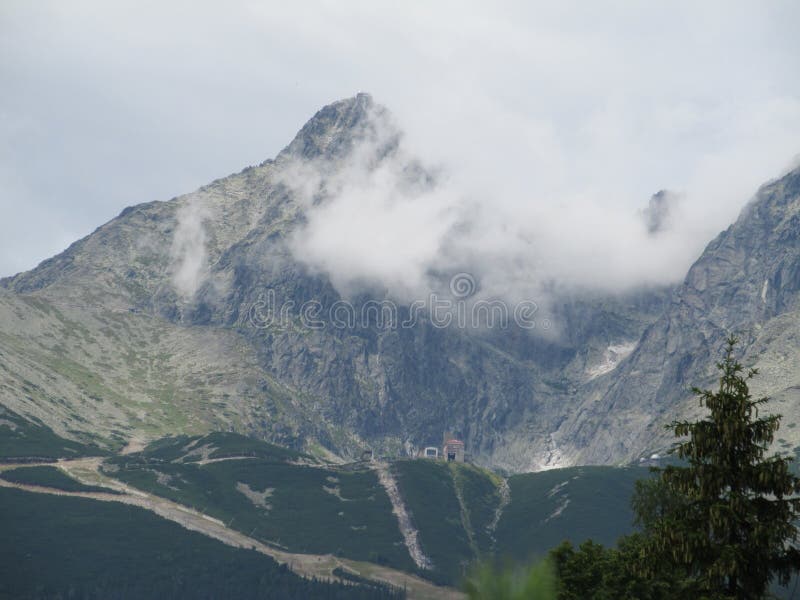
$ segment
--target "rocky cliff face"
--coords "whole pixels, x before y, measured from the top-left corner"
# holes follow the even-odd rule
[[[389,159],[400,163],[404,186],[434,186],[436,178],[402,152],[402,137],[393,127],[389,115],[365,94],[324,107],[277,157],[170,201],[136,205],[32,271],[0,281],[0,355],[5,371],[0,402],[19,412],[38,416],[60,433],[119,441],[159,434],[227,428],[298,446],[349,457],[368,445],[380,452],[401,453],[440,441],[443,430],[459,432],[477,462],[516,471],[579,463],[613,463],[634,459],[664,445],[662,423],[687,405],[687,385],[707,380],[718,344],[728,329],[744,330],[748,351],[770,373],[767,386],[790,400],[794,383],[786,366],[800,360],[795,341],[797,270],[798,173],[766,187],[735,225],[710,244],[678,290],[646,290],[620,298],[583,294],[556,297],[550,317],[559,323],[559,336],[532,335],[523,329],[481,332],[439,327],[424,317],[412,327],[389,327],[370,321],[339,328],[331,316],[342,297],[325,274],[309,270],[292,254],[291,234],[305,222],[307,207],[324,202],[336,184],[336,175],[354,159],[376,166]],[[390,299],[382,289],[367,288],[349,299],[359,315],[367,304]],[[322,326],[308,327],[299,309],[311,301]],[[270,308],[291,307],[282,314],[270,314]],[[408,307],[399,306],[399,318],[408,317]]]
[[[714,387],[714,365],[727,334],[734,333],[740,337],[744,364],[758,367],[762,374],[754,380],[754,392],[774,397],[768,410],[784,414],[784,429],[778,434],[780,449],[790,450],[799,442],[795,427],[800,415],[800,387],[797,367],[800,361],[798,295],[800,276],[800,168],[763,187],[734,224],[712,241],[689,271],[682,285],[675,291],[662,316],[646,330],[632,355],[607,380],[607,386],[587,387],[581,406],[561,427],[557,437],[574,445],[573,461],[604,462],[635,458],[648,448],[657,450],[667,442],[662,426],[679,414],[690,414],[699,410],[689,391],[693,385]]]

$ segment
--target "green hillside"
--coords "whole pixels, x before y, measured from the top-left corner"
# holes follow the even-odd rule
[[[70,458],[81,456],[99,456],[107,453],[96,446],[84,444],[65,439],[57,435],[48,427],[42,423],[31,418],[26,419],[0,405],[0,462],[12,462],[29,459],[52,459],[65,457]]]
[[[293,552],[334,555],[381,564],[409,572],[419,572],[406,547],[390,499],[370,464],[333,465],[303,453],[232,433],[216,432],[205,435],[167,437],[154,442],[138,453],[108,457],[101,468],[108,475],[130,485],[196,509],[257,540]],[[504,481],[499,475],[471,465],[425,460],[399,460],[390,466],[422,551],[434,567],[421,573],[433,582],[456,585],[475,561],[496,558],[524,561],[542,555],[566,539],[578,543],[589,538],[608,545],[633,528],[630,501],[636,479],[648,476],[646,468],[577,467],[513,476]],[[21,456],[76,456],[100,452],[95,448],[64,440],[42,425],[23,420],[8,411],[3,415],[11,425],[2,426],[7,446]],[[2,474],[7,481],[47,486],[70,491],[101,491],[81,485],[52,466],[13,469]]]
[[[464,525],[469,528],[473,542],[471,545],[475,554],[480,557],[491,555],[495,549],[494,529],[493,524],[501,502],[501,494],[500,487],[502,480],[499,476],[489,471],[465,464],[450,463],[449,466],[454,483],[454,488],[459,492],[464,511]]]
[[[85,485],[69,476],[59,469],[51,466],[31,466],[29,467],[19,467],[6,471],[0,472],[0,478],[13,483],[41,486],[69,492],[96,492],[112,494],[119,494],[114,490],[98,486]]]
[[[126,505],[0,489],[0,528],[3,532],[0,548],[0,598],[18,599],[53,598],[119,599],[128,598],[263,598],[292,600],[387,599],[404,597],[402,591],[305,580],[256,551],[234,548],[156,516],[144,510]]]
[[[434,564],[434,571],[428,575],[436,581],[456,583],[474,560],[493,557],[522,562],[545,554],[566,539],[577,543],[590,538],[603,544],[613,544],[619,536],[630,532],[633,528],[630,501],[635,481],[650,474],[645,468],[577,467],[513,476],[507,480],[510,496],[508,504],[501,507],[501,478],[491,472],[468,465],[423,460],[397,461],[392,467],[413,522],[418,529],[421,547]]]
[[[406,571],[419,572],[405,546],[391,503],[375,472],[366,462],[340,466],[322,463],[308,455],[230,433],[215,433],[203,436],[165,438],[152,443],[140,453],[110,458],[103,467],[106,473],[133,486],[201,511],[256,539],[293,552],[335,555],[383,564]],[[456,585],[475,561],[496,558],[524,561],[545,554],[566,539],[577,543],[590,538],[603,544],[613,544],[619,536],[632,531],[630,500],[636,479],[649,476],[646,468],[576,467],[513,476],[506,480],[491,472],[471,465],[427,460],[398,460],[390,466],[422,551],[434,567],[421,573],[433,582]]]
[[[429,574],[434,580],[449,583],[457,582],[465,573],[469,565],[475,558],[468,533],[462,521],[461,507],[457,497],[451,470],[446,463],[428,460],[406,460],[393,463],[392,468],[405,503],[414,524],[419,531],[419,539],[423,552],[433,561],[434,572]]]
[[[204,435],[167,437],[153,442],[137,453],[107,457],[100,468],[105,474],[140,489],[198,510],[257,540],[291,552],[335,555],[421,574],[436,583],[456,586],[475,561],[499,558],[522,562],[543,555],[566,539],[578,543],[588,538],[607,545],[633,529],[630,501],[636,479],[649,476],[646,468],[578,467],[512,476],[506,480],[490,471],[470,465],[427,460],[398,460],[389,465],[404,506],[417,533],[420,549],[434,567],[421,571],[414,563],[405,544],[392,504],[371,463],[332,465],[307,454],[229,432],[216,432]],[[22,456],[77,456],[99,452],[94,448],[65,440],[39,424],[22,420],[9,411],[3,414],[13,426],[0,427],[6,434],[6,446]],[[44,486],[69,491],[110,491],[81,484],[51,465],[12,469],[1,474],[6,481]]]
[[[214,460],[233,457],[261,458],[283,462],[290,461],[317,461],[309,455],[235,433],[227,432],[213,432],[206,435],[188,436],[184,435],[164,438],[154,441],[137,454],[140,458],[164,461],[197,462],[203,460]]]
[[[619,536],[631,532],[633,516],[630,503],[635,481],[649,475],[648,469],[640,467],[619,468],[598,466],[594,467],[574,467],[513,476],[508,479],[511,501],[504,511],[497,526],[496,537],[496,555],[521,560],[543,555],[566,539],[576,543],[589,539],[604,544],[613,544]]]
[[[202,438],[164,440],[150,446],[142,453],[114,458],[103,468],[112,476],[138,488],[170,499],[203,512],[256,539],[293,552],[310,553],[329,553],[358,560],[366,560],[406,570],[413,570],[414,565],[405,547],[389,500],[374,471],[363,468],[342,468],[310,464],[310,457],[233,434],[213,434]],[[197,460],[204,453],[208,459]]]

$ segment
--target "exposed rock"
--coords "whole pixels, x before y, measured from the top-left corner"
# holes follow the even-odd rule
[[[418,568],[423,569],[433,569],[434,565],[429,557],[425,555],[419,543],[419,532],[414,526],[409,515],[395,479],[387,463],[377,463],[376,468],[380,484],[385,490],[392,504],[393,512],[398,520],[398,525],[408,551]]]
[[[241,482],[237,482],[235,489],[241,493],[250,500],[253,505],[267,512],[269,512],[272,508],[268,501],[275,489],[267,487],[265,490],[261,491],[255,490],[245,483]]]
[[[669,228],[673,210],[677,197],[672,193],[666,190],[661,190],[650,198],[647,208],[641,214],[649,234],[655,235]]]
[[[325,315],[342,298],[326,276],[311,272],[295,259],[287,243],[292,233],[304,220],[304,206],[286,179],[312,160],[322,180],[314,182],[316,201],[325,201],[327,173],[335,174],[359,148],[359,159],[375,165],[398,152],[401,137],[387,112],[364,93],[322,108],[277,157],[167,202],[153,202],[132,207],[35,269],[0,282],[10,292],[0,296],[0,347],[13,357],[7,364],[13,384],[0,393],[0,401],[40,418],[65,435],[84,432],[121,443],[135,436],[230,428],[296,447],[317,447],[344,456],[356,456],[365,445],[390,455],[438,441],[443,430],[461,431],[471,455],[479,462],[519,471],[553,463],[552,433],[566,417],[590,366],[602,360],[607,347],[636,338],[658,314],[665,290],[647,290],[622,299],[585,295],[562,298],[552,309],[561,326],[558,337],[535,336],[523,330],[484,333],[443,329],[423,320],[411,328],[385,328],[372,324],[339,330],[328,321],[318,330],[299,325],[297,307],[314,300]],[[277,306],[295,306],[286,320],[258,321],[258,310],[268,293]],[[409,157],[404,171],[410,184],[430,185],[430,175]],[[67,371],[55,367],[64,351],[79,365]],[[356,309],[377,298],[366,294],[356,300]],[[22,393],[26,380],[36,387],[36,394]],[[101,410],[87,414],[87,402],[99,405]],[[18,328],[20,310],[29,322]]]
[[[780,435],[788,448],[799,443],[795,425],[800,417],[800,378],[797,368],[800,364],[800,305],[800,168],[763,187],[734,224],[712,241],[689,271],[661,317],[646,330],[633,353],[616,370],[587,389],[580,404],[560,428],[557,437],[575,448],[570,460],[581,463],[614,463],[646,456],[670,443],[662,426],[674,417],[698,412],[697,402],[692,399],[691,386],[715,386],[715,363],[729,331],[740,336],[744,364],[760,367],[761,375],[753,379],[753,392],[775,396],[768,410],[784,414],[784,428]]]
[[[735,224],[711,243],[678,289],[645,289],[618,298],[577,291],[556,295],[550,313],[559,335],[533,335],[521,329],[482,332],[436,327],[424,319],[411,328],[380,327],[373,322],[346,329],[335,327],[328,316],[341,297],[329,278],[306,267],[293,256],[288,240],[305,219],[306,206],[286,180],[305,161],[316,161],[318,180],[310,181],[312,202],[325,202],[330,176],[349,161],[356,148],[369,148],[369,165],[399,154],[402,141],[387,112],[364,94],[323,107],[278,156],[167,202],[152,202],[125,209],[119,216],[31,271],[0,281],[0,399],[0,404],[40,420],[67,437],[95,437],[112,446],[159,435],[233,429],[289,446],[355,458],[365,446],[385,455],[437,443],[445,430],[458,432],[475,461],[514,472],[580,463],[616,463],[637,459],[665,446],[663,423],[692,409],[687,386],[709,381],[717,350],[727,330],[742,331],[748,357],[763,368],[759,385],[777,397],[780,410],[795,419],[800,360],[797,292],[800,285],[798,171],[764,188]],[[325,318],[320,329],[301,325],[298,310],[308,301],[316,302]],[[664,226],[669,199],[656,195],[647,224],[655,234]],[[410,157],[405,171],[409,184],[430,185],[434,178]],[[284,319],[263,318],[268,297],[276,307],[293,306]],[[355,308],[386,298],[377,292],[356,297]]]

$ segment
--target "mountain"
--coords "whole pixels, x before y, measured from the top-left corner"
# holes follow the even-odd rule
[[[572,462],[602,463],[636,459],[646,448],[657,450],[668,444],[662,425],[678,415],[693,415],[700,409],[690,390],[692,386],[709,387],[716,385],[714,363],[718,360],[726,336],[734,332],[739,338],[742,364],[760,369],[750,388],[755,395],[766,395],[772,398],[767,410],[784,415],[777,442],[778,450],[791,452],[800,444],[796,426],[800,421],[800,267],[800,169],[796,169],[781,178],[762,187],[733,224],[709,244],[673,294],[662,315],[647,328],[632,354],[605,380],[586,390],[583,401],[555,435],[573,448]]]
[[[0,352],[3,377],[0,402],[13,411],[38,419],[60,435],[112,447],[149,440],[168,434],[234,430],[317,453],[356,456],[365,446],[394,455],[438,442],[444,430],[458,432],[477,462],[517,471],[534,470],[553,462],[551,432],[565,419],[580,385],[615,366],[659,313],[667,290],[645,290],[627,297],[563,296],[551,309],[563,325],[560,337],[534,336],[519,328],[504,332],[470,332],[434,326],[426,318],[409,328],[388,328],[372,322],[341,330],[327,321],[320,330],[302,326],[295,311],[288,319],[263,323],[254,318],[267,293],[279,307],[317,301],[326,315],[342,298],[326,274],[312,271],[294,256],[290,244],[292,233],[305,222],[307,205],[290,182],[315,183],[313,203],[323,203],[338,174],[356,159],[377,166],[388,160],[400,162],[407,185],[434,186],[436,178],[402,151],[402,137],[387,112],[364,93],[322,108],[278,156],[172,200],[128,207],[116,218],[31,271],[0,281]],[[355,308],[388,298],[382,290],[357,295]],[[302,178],[311,164],[318,181]]]
[[[92,458],[72,449],[67,460],[41,460],[36,464],[0,462],[0,521],[11,534],[1,548],[19,568],[5,573],[0,592],[27,597],[43,581],[36,577],[45,555],[35,550],[52,531],[46,553],[64,568],[48,571],[46,588],[101,588],[104,596],[118,596],[124,588],[151,589],[149,595],[194,596],[198,593],[161,591],[187,585],[193,562],[205,564],[214,559],[261,563],[261,570],[278,570],[272,558],[284,565],[268,582],[244,578],[241,586],[277,588],[297,580],[296,575],[368,584],[363,597],[398,597],[399,589],[407,589],[409,598],[462,598],[455,590],[429,584],[456,586],[475,562],[492,558],[522,562],[542,556],[565,539],[578,543],[587,537],[609,544],[633,527],[629,500],[636,480],[648,476],[646,467],[578,467],[515,475],[507,479],[473,465],[424,459],[381,462],[369,460],[339,465],[233,433],[217,432],[201,436],[178,436],[155,440],[139,452]],[[156,574],[138,587],[118,564],[137,564],[136,555],[145,557],[137,568]],[[102,544],[113,529],[127,532],[114,543]],[[215,588],[233,585],[226,570]],[[192,561],[186,548],[204,547]],[[312,588],[325,587],[317,582],[305,582]],[[70,543],[83,551],[70,553]]]
[[[719,342],[728,328],[746,330],[747,355],[764,367],[763,384],[790,412],[796,360],[792,327],[796,293],[796,220],[797,172],[764,188],[735,225],[710,244],[679,287],[640,290],[617,296],[575,290],[555,294],[547,316],[558,323],[558,335],[534,334],[517,327],[492,331],[440,327],[425,314],[410,327],[390,327],[373,319],[341,328],[332,315],[345,299],[358,314],[396,298],[372,283],[344,297],[327,273],[312,269],[295,255],[292,236],[308,222],[308,209],[328,203],[348,169],[392,166],[402,187],[435,187],[437,174],[407,154],[390,114],[365,93],[323,107],[276,157],[171,200],[135,205],[37,268],[0,281],[0,405],[69,439],[113,449],[137,446],[166,435],[235,431],[326,457],[356,458],[366,448],[397,457],[440,442],[444,430],[461,436],[476,463],[515,472],[576,464],[615,464],[639,459],[666,446],[662,423],[692,407],[687,385],[707,381]],[[319,316],[317,326],[309,327],[301,310],[312,305]],[[450,273],[438,273],[430,281],[446,290]],[[409,304],[399,303],[398,319],[409,317]]]

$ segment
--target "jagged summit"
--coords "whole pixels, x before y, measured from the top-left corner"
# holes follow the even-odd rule
[[[784,415],[788,428],[780,442],[785,450],[798,444],[791,430],[800,422],[800,351],[800,168],[762,187],[733,224],[717,236],[694,263],[660,318],[646,330],[633,353],[620,367],[607,390],[596,394],[586,394],[584,406],[572,414],[582,415],[584,408],[598,416],[594,419],[574,418],[562,424],[562,436],[577,447],[586,447],[580,460],[606,461],[633,458],[644,449],[660,450],[672,441],[664,438],[663,425],[676,414],[691,414],[698,406],[690,391],[691,386],[713,387],[717,375],[713,367],[728,334],[735,333],[741,340],[742,363],[761,370],[751,389],[754,394],[772,397],[770,410]]]
[[[641,212],[647,231],[651,236],[660,233],[669,227],[669,223],[672,211],[677,198],[676,194],[668,190],[662,189],[652,196],[649,201],[648,207]]]
[[[340,157],[351,150],[355,142],[375,134],[377,129],[388,125],[388,110],[374,101],[369,93],[358,93],[356,96],[340,100],[323,107],[303,126],[294,139],[278,156],[277,160],[293,158],[300,158],[308,160],[322,158],[330,159]]]

